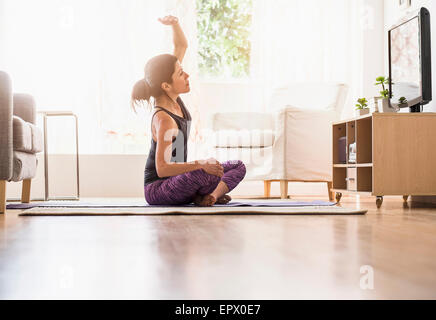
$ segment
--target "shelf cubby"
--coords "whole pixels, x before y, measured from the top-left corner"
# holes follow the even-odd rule
[[[347,168],[343,167],[345,168],[333,168],[333,189],[346,189],[347,185],[346,182]]]
[[[356,133],[357,157],[356,159],[358,164],[365,163],[373,163],[372,156],[372,118],[364,118],[356,121]]]
[[[339,162],[339,139],[342,137],[346,137],[346,131],[347,133],[346,127],[346,123],[340,123],[342,124],[333,125],[333,150],[335,151],[333,154],[333,163],[336,164],[343,164]]]
[[[372,167],[357,167],[357,191],[366,192],[371,192],[372,190]]]
[[[349,161],[349,146],[352,144],[356,142],[356,125],[355,121],[351,121],[346,124],[347,131],[346,129],[347,138],[346,141],[347,141],[346,146],[347,164],[354,164],[354,163]]]

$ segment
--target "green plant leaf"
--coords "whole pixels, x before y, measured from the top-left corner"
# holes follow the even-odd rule
[[[249,40],[251,25],[253,0],[196,0],[197,12],[198,46],[198,58],[200,75],[205,76],[210,76],[245,77],[249,75],[250,65],[251,44]]]

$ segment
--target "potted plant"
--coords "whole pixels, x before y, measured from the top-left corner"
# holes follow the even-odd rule
[[[356,116],[362,116],[368,114],[370,110],[368,106],[368,102],[366,98],[361,98],[357,100],[358,104],[356,104],[356,110],[355,108]]]
[[[390,79],[383,76],[381,76],[376,78],[377,83],[376,81],[375,86],[381,85],[382,87],[382,91],[380,91],[380,97],[376,97],[375,100],[377,102],[379,111],[386,112],[395,112],[396,110],[391,106],[390,101],[390,93],[389,89],[386,89],[385,85],[393,84]]]
[[[406,98],[405,97],[401,97],[398,102],[398,106],[399,108],[403,108],[408,107],[408,102]]]

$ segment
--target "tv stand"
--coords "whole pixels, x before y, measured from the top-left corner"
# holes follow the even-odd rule
[[[402,196],[405,201],[411,196],[436,196],[436,171],[434,167],[436,162],[436,113],[374,113],[356,118],[333,123],[333,188],[331,192],[336,194],[336,199],[338,203],[344,193],[371,196],[377,197],[376,204],[378,208],[383,204],[383,196]],[[339,141],[340,137],[346,137],[347,149],[350,144],[356,143],[356,154],[355,161],[351,162],[347,155],[347,163],[339,163]]]
[[[418,105],[411,106],[410,109],[410,113],[419,113],[423,111],[423,108],[421,104],[416,104]]]

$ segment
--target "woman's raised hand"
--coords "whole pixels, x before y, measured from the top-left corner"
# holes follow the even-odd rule
[[[224,169],[220,163],[215,159],[213,158],[209,158],[208,160],[204,161],[202,161],[202,167],[201,167],[206,173],[214,175],[220,177],[222,177],[224,173]]]
[[[176,56],[180,63],[182,63],[188,44],[187,40],[179,23],[179,18],[169,15],[166,16],[158,19],[162,24],[170,26],[172,30],[173,36],[174,52],[174,56]]]
[[[158,19],[162,24],[167,25],[176,25],[178,22],[178,18],[170,15],[169,15],[162,18],[158,18]]]

